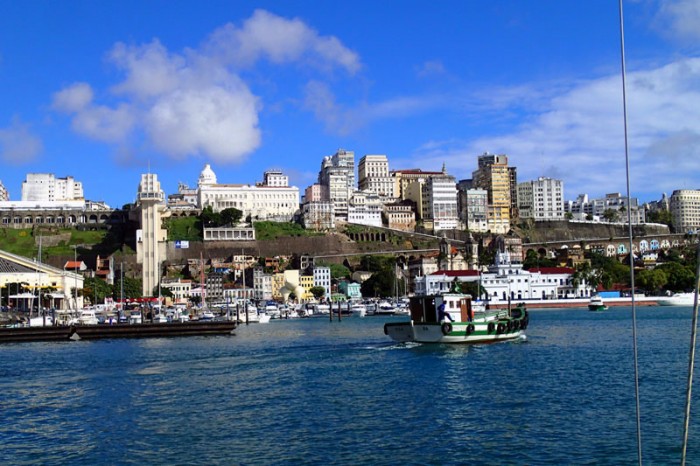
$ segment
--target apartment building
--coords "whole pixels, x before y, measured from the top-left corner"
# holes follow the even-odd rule
[[[358,167],[358,187],[360,191],[374,193],[385,199],[389,199],[394,197],[394,181],[390,175],[388,159],[386,155],[365,155],[360,160]]]
[[[670,200],[670,207],[674,229],[678,232],[683,233],[693,231],[697,231],[700,227],[700,190],[675,190],[672,194]]]
[[[532,219],[536,221],[555,221],[564,219],[563,181],[544,177],[539,177],[537,180],[524,182],[518,184],[518,208],[520,218],[527,219]]]

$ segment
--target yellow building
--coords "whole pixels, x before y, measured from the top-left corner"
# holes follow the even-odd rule
[[[510,230],[511,210],[511,196],[512,188],[511,183],[512,171],[508,166],[508,159],[506,155],[495,155],[486,153],[478,157],[478,169],[472,173],[473,186],[487,191],[488,197],[487,227],[494,233],[506,233]]]

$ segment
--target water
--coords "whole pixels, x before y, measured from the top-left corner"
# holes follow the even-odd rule
[[[581,310],[532,310],[526,341],[467,347],[393,344],[383,333],[383,323],[399,317],[348,318],[331,323],[324,319],[301,319],[243,326],[231,337],[217,337],[20,344],[0,345],[0,464],[265,464],[435,465],[454,464],[634,464],[637,460],[631,319],[630,308],[615,308],[599,314]],[[680,458],[691,321],[690,308],[638,308],[638,332],[643,448],[643,458],[646,464],[677,464]],[[700,464],[700,421],[692,417],[687,464]]]

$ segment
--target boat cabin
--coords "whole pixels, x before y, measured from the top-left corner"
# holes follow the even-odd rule
[[[454,321],[464,322],[471,321],[474,315],[471,304],[471,296],[462,294],[455,293],[453,294],[431,295],[425,296],[415,296],[410,298],[409,309],[410,307],[411,320],[416,323],[440,323],[440,317],[439,306],[444,303],[446,312],[451,316]]]

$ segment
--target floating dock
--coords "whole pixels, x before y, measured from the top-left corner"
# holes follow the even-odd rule
[[[50,341],[88,340],[120,338],[155,338],[193,336],[224,335],[231,334],[238,324],[233,321],[213,321],[211,322],[185,322],[163,323],[128,324],[105,325],[107,324],[91,325],[52,326],[28,327],[10,327],[0,328],[0,343]]]

